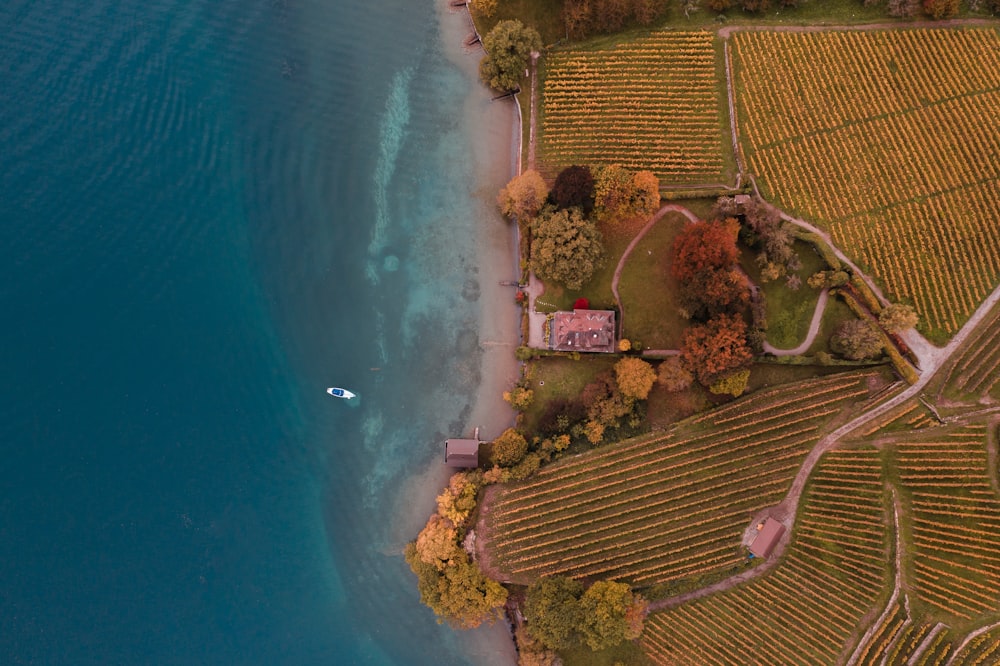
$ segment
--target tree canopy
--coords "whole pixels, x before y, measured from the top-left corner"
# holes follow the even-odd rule
[[[492,442],[492,449],[491,462],[502,467],[509,467],[517,464],[523,459],[528,449],[528,444],[524,436],[513,428],[508,428]]]
[[[579,599],[583,592],[583,584],[568,577],[542,577],[529,587],[526,594],[524,611],[529,633],[547,648],[554,650],[568,649],[579,642],[579,629],[583,621]]]
[[[562,284],[571,289],[578,290],[589,281],[595,270],[602,265],[604,253],[601,236],[594,223],[584,218],[578,209],[545,211],[535,220],[530,250],[531,267],[540,278]]]
[[[673,244],[673,260],[670,273],[678,280],[683,282],[690,280],[701,271],[729,268],[736,262],[739,256],[739,250],[736,244],[740,223],[734,218],[728,218],[723,221],[699,222],[686,225],[676,237]]]
[[[595,175],[595,213],[599,220],[606,222],[616,222],[630,217],[651,215],[658,207],[660,198],[659,193],[659,181],[652,172],[644,171],[635,173],[618,165],[611,165],[597,167]]]
[[[582,633],[585,641],[592,650],[597,651],[618,645],[624,641],[638,638],[642,630],[642,618],[647,604],[642,598],[633,594],[627,584],[611,581],[597,581],[587,590],[579,601],[583,616]]]
[[[579,39],[595,33],[609,33],[618,31],[630,23],[636,23],[640,25],[650,25],[666,11],[668,4],[667,0],[564,0],[562,17],[567,34],[572,38]]]
[[[626,397],[641,400],[646,399],[656,379],[656,372],[650,364],[640,358],[632,357],[626,357],[619,360],[614,367],[618,387]]]
[[[510,217],[516,217],[523,220],[527,220],[537,215],[545,203],[549,193],[548,187],[544,179],[538,171],[530,169],[512,179],[499,193],[497,203],[503,215]]]
[[[480,76],[484,83],[497,90],[508,91],[516,89],[529,61],[532,52],[540,50],[542,46],[541,37],[534,28],[527,27],[519,20],[505,20],[499,22],[482,40],[483,46],[487,54],[480,63]]]
[[[684,331],[681,347],[681,360],[685,368],[697,377],[701,384],[709,386],[731,371],[745,367],[752,361],[752,352],[747,343],[746,336],[746,323],[738,315],[720,315],[709,320],[706,324],[690,326]]]
[[[851,360],[863,360],[874,359],[882,353],[883,341],[880,335],[868,321],[854,319],[841,323],[831,337],[830,344],[831,350]]]
[[[897,303],[893,303],[885,307],[879,315],[879,323],[887,330],[894,333],[898,333],[904,330],[915,327],[918,321],[918,316],[911,305]]]
[[[558,174],[549,194],[550,201],[558,208],[563,209],[575,207],[580,207],[587,216],[594,209],[594,190],[595,184],[593,175],[588,166],[573,165],[564,169]]]
[[[580,582],[564,577],[539,578],[527,591],[525,609],[528,631],[543,646],[552,650],[565,650],[584,642],[595,652],[639,637],[647,605],[642,597],[633,593],[627,584],[611,581],[598,581],[585,590]]]

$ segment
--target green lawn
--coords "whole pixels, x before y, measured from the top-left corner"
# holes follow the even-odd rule
[[[756,261],[757,252],[744,248],[741,259],[741,264],[753,281],[761,287],[766,298],[768,330],[766,340],[779,349],[793,348],[805,340],[819,294],[818,290],[809,287],[806,283],[809,276],[827,267],[810,244],[796,240],[794,247],[804,267],[797,272],[802,284],[799,289],[793,290],[786,287],[785,277],[763,284],[760,278],[760,269]]]
[[[549,401],[561,399],[576,399],[581,393],[584,387],[603,371],[610,370],[618,359],[612,356],[588,354],[577,360],[566,357],[545,357],[531,362],[527,370],[528,387],[535,392],[532,404],[524,414],[522,428],[525,433],[534,433]]]
[[[645,349],[679,349],[682,332],[689,322],[678,314],[678,285],[669,273],[674,239],[687,222],[686,218],[678,213],[670,213],[657,222],[636,246],[626,262],[621,275],[619,290],[624,311],[624,337],[640,342]]]

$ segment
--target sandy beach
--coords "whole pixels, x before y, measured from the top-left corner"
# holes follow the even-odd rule
[[[475,140],[472,145],[475,176],[476,223],[478,232],[476,258],[480,291],[479,338],[480,358],[479,385],[469,387],[473,400],[462,435],[471,436],[477,426],[482,440],[490,440],[515,423],[515,412],[502,398],[502,393],[518,380],[520,366],[513,353],[520,343],[520,308],[515,302],[515,289],[499,283],[519,279],[519,263],[515,232],[510,222],[502,218],[495,205],[496,194],[517,171],[517,138],[520,132],[514,102],[510,100],[492,101],[492,93],[478,82],[478,65],[483,52],[478,45],[471,49],[463,46],[463,41],[473,28],[466,8],[451,8],[446,0],[437,0],[436,8],[446,57],[464,72],[470,83],[461,118],[462,132]],[[436,459],[429,467],[409,477],[406,490],[398,495],[405,500],[405,506],[398,506],[392,541],[406,542],[414,538],[434,509],[434,499],[454,472]],[[462,634],[471,662],[478,664],[508,666],[516,663],[517,657],[508,628],[503,622]]]

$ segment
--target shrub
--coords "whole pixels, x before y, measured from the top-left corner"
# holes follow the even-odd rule
[[[507,428],[492,444],[491,462],[502,467],[510,467],[515,465],[523,459],[527,451],[528,447],[526,439],[516,430],[512,428]]]
[[[744,393],[747,387],[750,374],[750,369],[744,369],[731,374],[727,375],[713,383],[709,388],[710,393],[721,395],[730,395],[734,397],[738,397]]]
[[[867,360],[876,358],[881,354],[883,347],[883,339],[869,322],[862,320],[851,320],[843,323],[839,326],[831,338],[830,346],[833,351],[851,360]]]
[[[503,392],[503,399],[511,405],[516,411],[523,412],[529,408],[533,401],[533,390],[520,386],[516,386],[510,391]]]
[[[658,371],[658,382],[669,392],[675,392],[687,389],[692,383],[694,378],[692,374],[684,368],[679,357],[676,356],[665,359],[660,365]]]
[[[895,303],[885,307],[879,315],[879,323],[888,331],[894,333],[898,333],[904,330],[915,327],[918,321],[918,317],[911,305]]]

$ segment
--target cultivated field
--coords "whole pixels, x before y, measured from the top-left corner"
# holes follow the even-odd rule
[[[971,398],[976,401],[1000,401],[1000,306],[996,306],[969,336],[958,353],[949,361],[943,381],[943,391],[950,398]]]
[[[784,561],[773,572],[733,589],[649,616],[641,643],[653,664],[729,665],[754,663],[795,665],[804,664],[827,665],[835,663],[855,637],[860,620],[873,610],[888,581],[888,521],[883,503],[883,485],[880,457],[874,449],[837,451],[827,454],[821,461],[806,492],[794,540]]]
[[[895,456],[901,481],[902,494],[913,542],[911,586],[915,597],[939,613],[950,624],[978,620],[1000,613],[1000,502],[989,467],[986,447],[987,427],[979,424],[936,429],[911,437],[896,445]]]
[[[1000,233],[994,196],[1000,186],[1000,50],[1000,35],[991,29],[797,33],[748,31],[733,35],[734,73],[743,142],[749,171],[757,176],[765,194],[786,208],[829,228],[835,242],[885,284],[892,299],[911,301],[924,319],[924,329],[938,341],[953,335],[1000,278]]]
[[[713,32],[659,32],[640,39],[602,50],[579,49],[557,50],[548,55],[538,147],[542,170],[551,176],[561,167],[574,164],[595,165],[617,163],[629,168],[654,171],[664,185],[723,183],[725,123]]]
[[[781,500],[806,454],[816,442],[823,427],[845,407],[867,397],[869,372],[853,372],[762,391],[681,424],[665,433],[617,444],[547,467],[529,481],[506,488],[490,506],[486,537],[492,562],[512,580],[527,583],[545,574],[615,579],[641,587],[729,569],[745,561],[740,540],[752,512]]]

